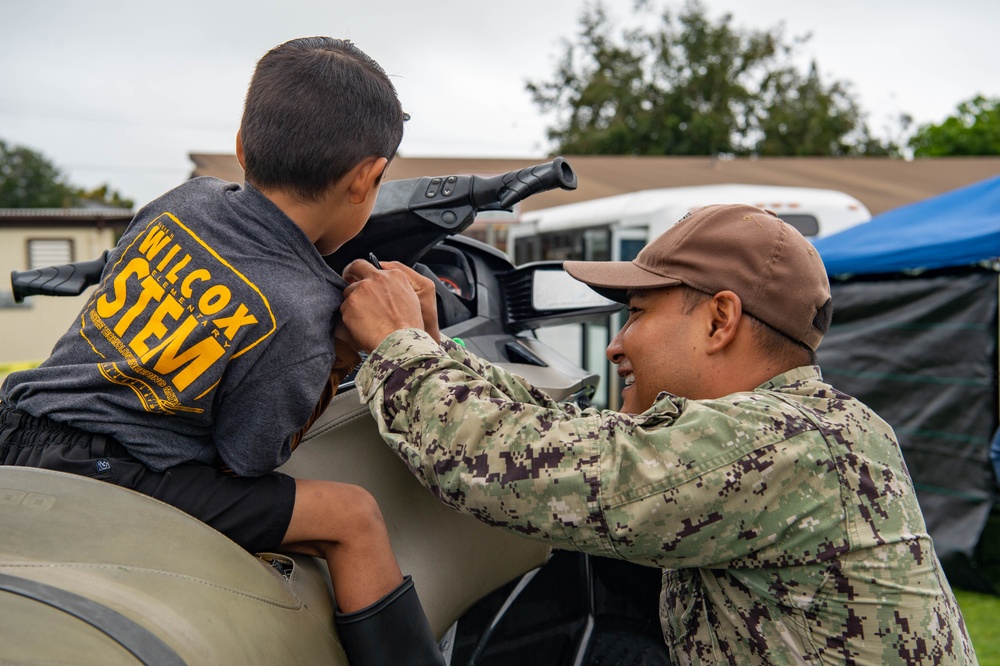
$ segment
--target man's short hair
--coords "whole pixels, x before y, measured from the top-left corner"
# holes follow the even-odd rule
[[[247,93],[241,127],[246,180],[258,187],[280,189],[291,193],[305,201],[314,201],[364,159],[373,156],[392,160],[401,141],[406,118],[394,87],[383,69],[371,58],[349,41],[327,37],[310,37],[289,41],[272,49],[259,60]]]
[[[759,319],[744,311],[743,316],[747,317],[751,324],[750,328],[757,350],[764,356],[772,359],[789,368],[805,365],[815,365],[817,361],[816,352],[804,344],[792,338]],[[699,305],[713,296],[686,285],[680,285],[676,288],[682,289],[682,314],[691,315]]]
[[[764,356],[774,359],[787,367],[795,367],[817,364],[817,355],[815,351],[804,344],[795,340],[752,315],[744,313],[749,319],[751,323],[751,331],[754,336],[756,347]]]

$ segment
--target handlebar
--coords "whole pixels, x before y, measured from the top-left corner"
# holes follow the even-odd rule
[[[21,303],[26,296],[37,295],[72,296],[79,295],[88,287],[99,282],[110,251],[106,251],[97,259],[25,271],[11,271],[11,280],[14,302]]]
[[[393,260],[412,266],[432,246],[447,236],[459,233],[472,224],[477,213],[483,211],[509,210],[517,203],[534,194],[558,188],[572,190],[578,186],[576,174],[564,158],[558,156],[553,161],[490,177],[472,175],[429,177],[392,181],[383,184],[368,222],[359,234],[326,259],[328,265],[340,272],[353,260],[373,252],[382,260]]]
[[[353,260],[373,253],[383,260],[395,260],[412,267],[427,250],[445,237],[459,233],[472,224],[477,213],[483,211],[509,210],[517,203],[537,193],[557,188],[572,190],[578,186],[576,174],[564,158],[558,157],[552,161],[491,177],[469,175],[414,178],[383,183],[369,220],[358,235],[324,260],[339,273]],[[11,271],[11,282],[15,301],[20,302],[29,295],[77,295],[99,281],[109,254],[107,250],[99,259],[27,271]]]

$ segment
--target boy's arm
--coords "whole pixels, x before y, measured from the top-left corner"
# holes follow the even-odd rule
[[[317,402],[331,381],[331,367],[334,363],[333,348],[326,352],[291,364],[266,364],[270,371],[238,383],[226,394],[218,398],[219,407],[216,412],[213,439],[220,458],[239,476],[258,476],[274,470],[286,461],[292,452],[293,437],[310,421],[312,416],[321,412]]]
[[[335,358],[326,384],[303,427],[289,438],[289,451],[293,452],[313,424],[325,410],[336,393],[341,383],[361,361],[361,356],[349,345],[335,336],[334,340],[335,352]],[[222,459],[221,454],[215,465],[225,472],[234,476],[238,476]]]
[[[298,446],[304,436],[313,424],[325,410],[336,393],[341,383],[361,361],[360,355],[349,345],[335,336],[334,340],[335,350],[335,356],[329,379],[306,424],[296,433],[292,437],[290,445],[292,452]]]

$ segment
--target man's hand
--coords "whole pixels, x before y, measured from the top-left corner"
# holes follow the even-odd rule
[[[386,262],[381,270],[364,260],[357,260],[348,265],[343,272],[344,278],[350,283],[344,292],[345,299],[340,308],[343,320],[353,339],[360,349],[369,352],[379,345],[390,333],[406,328],[422,328],[426,330],[423,313],[426,308],[429,290],[434,326],[430,334],[438,338],[433,282],[397,262]]]
[[[421,313],[423,321],[423,329],[432,336],[435,341],[440,342],[440,333],[438,321],[437,302],[437,292],[434,282],[404,264],[394,261],[382,262],[383,268],[399,270],[405,274],[420,303]]]

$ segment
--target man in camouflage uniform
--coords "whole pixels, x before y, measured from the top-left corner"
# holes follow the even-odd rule
[[[385,438],[416,476],[445,503],[482,521],[559,546],[663,569],[660,615],[663,633],[675,663],[973,664],[977,662],[960,611],[934,551],[894,434],[871,409],[823,382],[814,353],[831,321],[830,291],[823,263],[809,242],[770,212],[747,206],[711,206],[694,212],[648,245],[632,262],[566,262],[566,271],[606,295],[629,305],[630,317],[606,351],[624,380],[622,413],[558,404],[523,380],[481,360],[449,340],[439,340],[430,286],[403,266],[381,272],[357,262],[344,271],[351,284],[341,311],[358,345],[371,352],[356,381]]]

